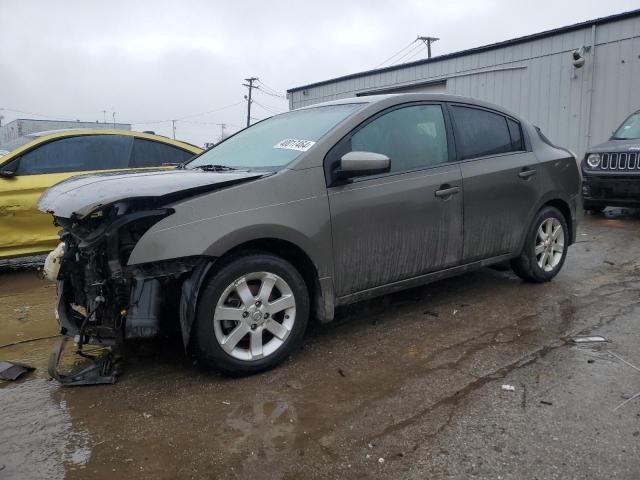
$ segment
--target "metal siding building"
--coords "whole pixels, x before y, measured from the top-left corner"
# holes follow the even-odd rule
[[[589,146],[605,141],[628,114],[640,108],[640,9],[512,40],[410,63],[350,75],[291,89],[287,92],[291,109],[331,100],[378,93],[409,92],[432,92],[462,95],[484,100],[504,107],[532,121],[553,141],[582,155]],[[574,67],[572,52],[584,47],[585,64],[580,68]]]
[[[22,136],[34,133],[53,130],[81,128],[79,129],[106,129],[131,130],[131,124],[90,122],[28,119],[16,119],[0,127],[0,145],[14,140]]]

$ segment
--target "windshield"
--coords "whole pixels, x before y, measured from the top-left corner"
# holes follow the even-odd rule
[[[627,118],[625,121],[614,134],[612,138],[615,139],[640,139],[640,112],[636,112]]]
[[[188,169],[212,165],[242,169],[265,170],[276,170],[290,163],[309,148],[332,128],[364,104],[363,103],[326,106],[294,111],[275,116],[254,125],[242,131],[202,154],[187,165]]]

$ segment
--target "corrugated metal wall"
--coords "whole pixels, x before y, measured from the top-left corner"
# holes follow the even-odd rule
[[[16,119],[0,127],[0,145],[11,141],[28,134],[33,133],[54,130],[74,128],[93,129],[106,129],[131,130],[131,124],[112,123],[84,122],[49,120]]]
[[[498,104],[527,118],[540,127],[552,141],[569,148],[582,155],[588,146],[603,142],[629,113],[640,108],[640,17],[631,17],[596,26],[594,32],[592,26],[522,43],[504,46],[485,51],[369,75],[337,81],[301,90],[295,90],[290,93],[290,107],[295,108],[329,100],[351,97],[364,92],[392,88],[417,91],[423,88],[433,90],[425,82],[445,82],[447,93],[469,96]],[[585,53],[586,64],[580,69],[573,68],[571,52],[579,47],[590,47],[595,40],[595,47]]]

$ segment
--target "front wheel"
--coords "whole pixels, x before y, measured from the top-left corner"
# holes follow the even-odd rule
[[[273,255],[256,253],[240,256],[220,267],[211,277],[205,285],[198,304],[196,322],[196,340],[198,357],[208,366],[233,376],[253,374],[272,368],[287,358],[293,349],[301,343],[309,319],[309,297],[305,281],[294,267],[282,258]]]
[[[534,220],[525,243],[524,248],[520,256],[511,262],[512,270],[521,278],[530,282],[540,283],[548,281],[555,277],[562,267],[566,257],[569,235],[566,219],[558,209],[549,206],[540,210]]]

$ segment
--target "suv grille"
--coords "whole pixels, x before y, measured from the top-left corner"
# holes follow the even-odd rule
[[[603,153],[601,156],[601,162],[598,168],[599,170],[608,171],[640,171],[640,154],[636,153]]]

